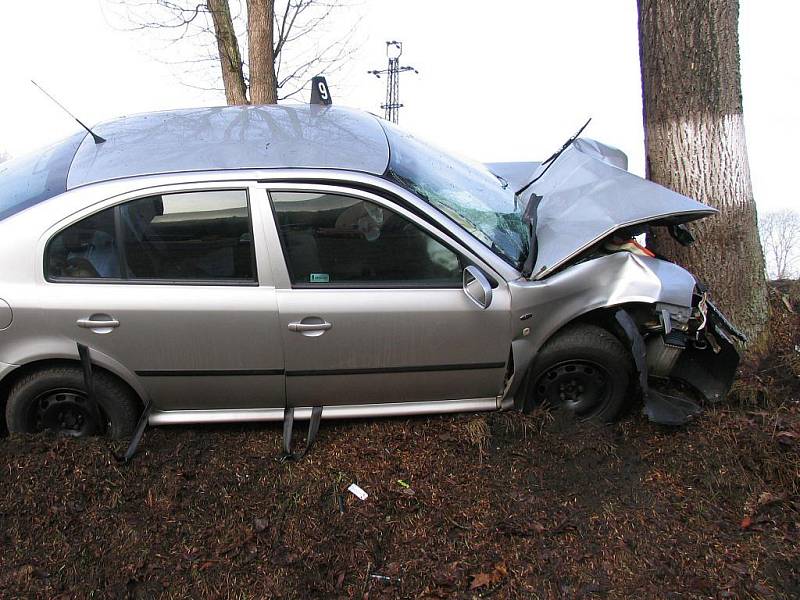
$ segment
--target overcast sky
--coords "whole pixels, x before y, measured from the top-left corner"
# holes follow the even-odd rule
[[[590,116],[594,119],[584,135],[621,148],[629,155],[631,170],[643,175],[643,143],[635,0],[496,0],[490,3],[474,0],[365,0],[331,25],[345,30],[354,16],[362,14],[349,67],[332,78],[335,103],[380,112],[385,82],[365,73],[368,69],[385,67],[385,40],[401,39],[406,47],[401,63],[415,66],[420,73],[401,76],[401,125],[437,144],[482,161],[535,160],[549,155]],[[179,80],[185,68],[159,62],[164,44],[149,35],[124,32],[112,27],[104,0],[38,0],[34,2],[5,2],[0,23],[0,149],[15,156],[70,134],[76,125],[28,82],[35,79],[85,122],[92,123],[131,113],[162,109],[224,104],[224,94],[186,87]],[[797,169],[794,148],[800,134],[795,112],[800,103],[800,42],[795,30],[800,19],[800,3],[796,0],[741,0],[740,33],[745,118],[755,195],[760,211],[798,206],[793,177]]]

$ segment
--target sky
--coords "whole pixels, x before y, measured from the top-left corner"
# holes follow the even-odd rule
[[[593,120],[584,134],[626,151],[632,172],[644,174],[641,93],[635,0],[496,0],[490,3],[474,0],[361,0],[328,25],[329,32],[346,31],[359,18],[348,66],[329,78],[336,103],[380,113],[386,81],[367,74],[367,70],[386,67],[385,41],[396,39],[405,43],[401,64],[413,65],[419,72],[402,74],[400,126],[442,147],[481,161],[541,160],[560,146],[590,116]],[[224,94],[185,86],[187,65],[166,64],[175,50],[151,33],[123,32],[105,0],[39,0],[35,2],[5,1],[0,26],[0,150],[16,156],[69,135],[77,126],[29,82],[34,79],[87,124],[129,114],[163,109],[224,104]],[[760,212],[800,207],[793,177],[796,168],[794,145],[800,136],[800,127],[794,113],[800,104],[800,40],[795,30],[800,18],[800,3],[795,0],[741,0],[740,25],[741,64],[745,122],[754,192]]]

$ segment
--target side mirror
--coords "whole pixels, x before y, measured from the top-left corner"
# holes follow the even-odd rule
[[[479,307],[484,310],[488,308],[492,301],[492,287],[486,276],[477,267],[470,265],[465,268],[463,272],[463,289],[468,298],[474,302]]]

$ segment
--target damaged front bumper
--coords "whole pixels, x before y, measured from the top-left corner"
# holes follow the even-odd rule
[[[730,389],[735,377],[740,358],[732,338],[736,338],[744,344],[747,340],[746,336],[733,326],[723,314],[710,301],[706,299],[707,319],[704,329],[700,330],[697,339],[682,352],[669,376],[673,379],[686,383],[699,392],[707,402],[713,403],[723,400]]]
[[[705,292],[697,292],[695,305],[691,308],[657,305],[655,313],[650,320],[621,309],[616,312],[616,319],[628,339],[633,357],[644,402],[644,412],[652,422],[668,425],[681,425],[693,419],[701,410],[700,406],[677,386],[676,382],[689,386],[708,403],[715,403],[724,399],[733,384],[740,358],[732,338],[747,342],[746,337],[713,305]]]

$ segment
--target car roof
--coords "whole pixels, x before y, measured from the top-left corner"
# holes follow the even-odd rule
[[[266,106],[234,106],[186,109],[140,114],[98,124],[93,130],[108,141],[97,145],[88,134],[77,150],[67,177],[67,189],[93,183],[126,177],[183,172],[238,169],[287,168],[344,169],[379,175],[383,174],[389,162],[388,142],[377,117],[365,112],[341,107],[309,105],[286,106],[270,105]]]

